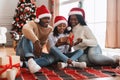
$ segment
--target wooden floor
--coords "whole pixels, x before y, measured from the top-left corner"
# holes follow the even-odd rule
[[[15,53],[14,48],[8,47],[0,47],[0,55],[15,55]],[[120,80],[120,76],[114,76],[116,77],[110,77],[104,78],[100,78],[88,79],[84,79],[87,80]]]

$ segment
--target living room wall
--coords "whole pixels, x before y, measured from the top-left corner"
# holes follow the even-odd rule
[[[0,0],[0,27],[6,27],[7,29],[7,35],[6,33],[7,37],[7,45],[12,45],[12,41],[11,36],[9,33],[9,32],[11,29],[11,25],[15,11],[15,10],[18,0],[12,0],[8,2],[8,0]]]
[[[7,35],[6,33],[7,39],[7,44],[5,45],[10,46],[12,46],[13,42],[13,39],[12,41],[11,36],[9,32],[11,31],[12,25],[11,26],[13,19],[13,17],[15,13],[15,9],[17,6],[17,2],[18,4],[19,0],[9,0],[11,1],[5,0],[0,0],[0,27],[6,27],[7,29]],[[46,5],[47,7],[49,5],[48,1],[50,0],[36,0],[36,5],[39,6],[42,4]]]

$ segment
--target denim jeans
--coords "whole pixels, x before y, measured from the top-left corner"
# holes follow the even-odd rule
[[[77,50],[73,52],[69,53],[65,53],[65,54],[60,51],[57,47],[51,47],[50,52],[50,54],[55,56],[56,60],[60,60],[64,62],[67,62],[68,59],[70,59],[74,61],[78,59],[83,53],[83,51],[81,50]]]
[[[80,56],[78,60],[81,61],[79,62],[84,61],[88,63],[86,64],[90,66],[99,65],[103,65],[101,66],[109,65],[113,65],[117,63],[111,58],[104,55],[102,55],[102,51],[99,45],[95,46],[97,47],[88,47],[88,48],[84,50],[84,53],[81,57]]]
[[[17,45],[16,51],[16,55],[19,55],[21,57],[19,58],[26,59],[26,58],[31,56],[35,57],[34,59],[38,65],[42,67],[42,66],[46,66],[52,64],[55,60],[54,56],[49,54],[44,54],[43,52],[40,58],[36,58],[35,55],[33,53],[33,45],[32,41],[31,41],[28,39],[24,37],[19,41],[19,43]]]
[[[31,41],[28,39],[24,37],[22,37],[22,38],[17,45],[16,52],[16,54],[21,56],[22,57],[27,57],[31,56],[35,57],[33,53],[33,45],[32,41]]]

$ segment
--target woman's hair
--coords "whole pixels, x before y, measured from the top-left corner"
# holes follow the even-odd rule
[[[57,37],[58,35],[59,37],[59,32],[57,28],[57,26],[56,26],[53,31],[53,36]],[[65,29],[64,34],[65,34],[69,33],[67,31],[67,29]]]
[[[79,25],[83,25],[81,26],[87,25],[82,15],[77,15],[76,13],[75,17],[76,15],[78,22],[81,24]],[[71,26],[70,20],[71,14],[68,19],[68,25]]]

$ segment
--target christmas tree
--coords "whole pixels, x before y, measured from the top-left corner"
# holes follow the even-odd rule
[[[19,38],[15,38],[21,36],[22,35],[22,31],[21,31],[23,26],[28,22],[26,21],[34,20],[36,18],[35,13],[36,6],[34,2],[31,2],[31,0],[19,0],[18,5],[17,3],[17,8],[15,10],[15,14],[13,18],[15,20],[12,22],[12,26],[13,26],[11,31],[12,37],[12,38],[16,39],[20,39]]]

